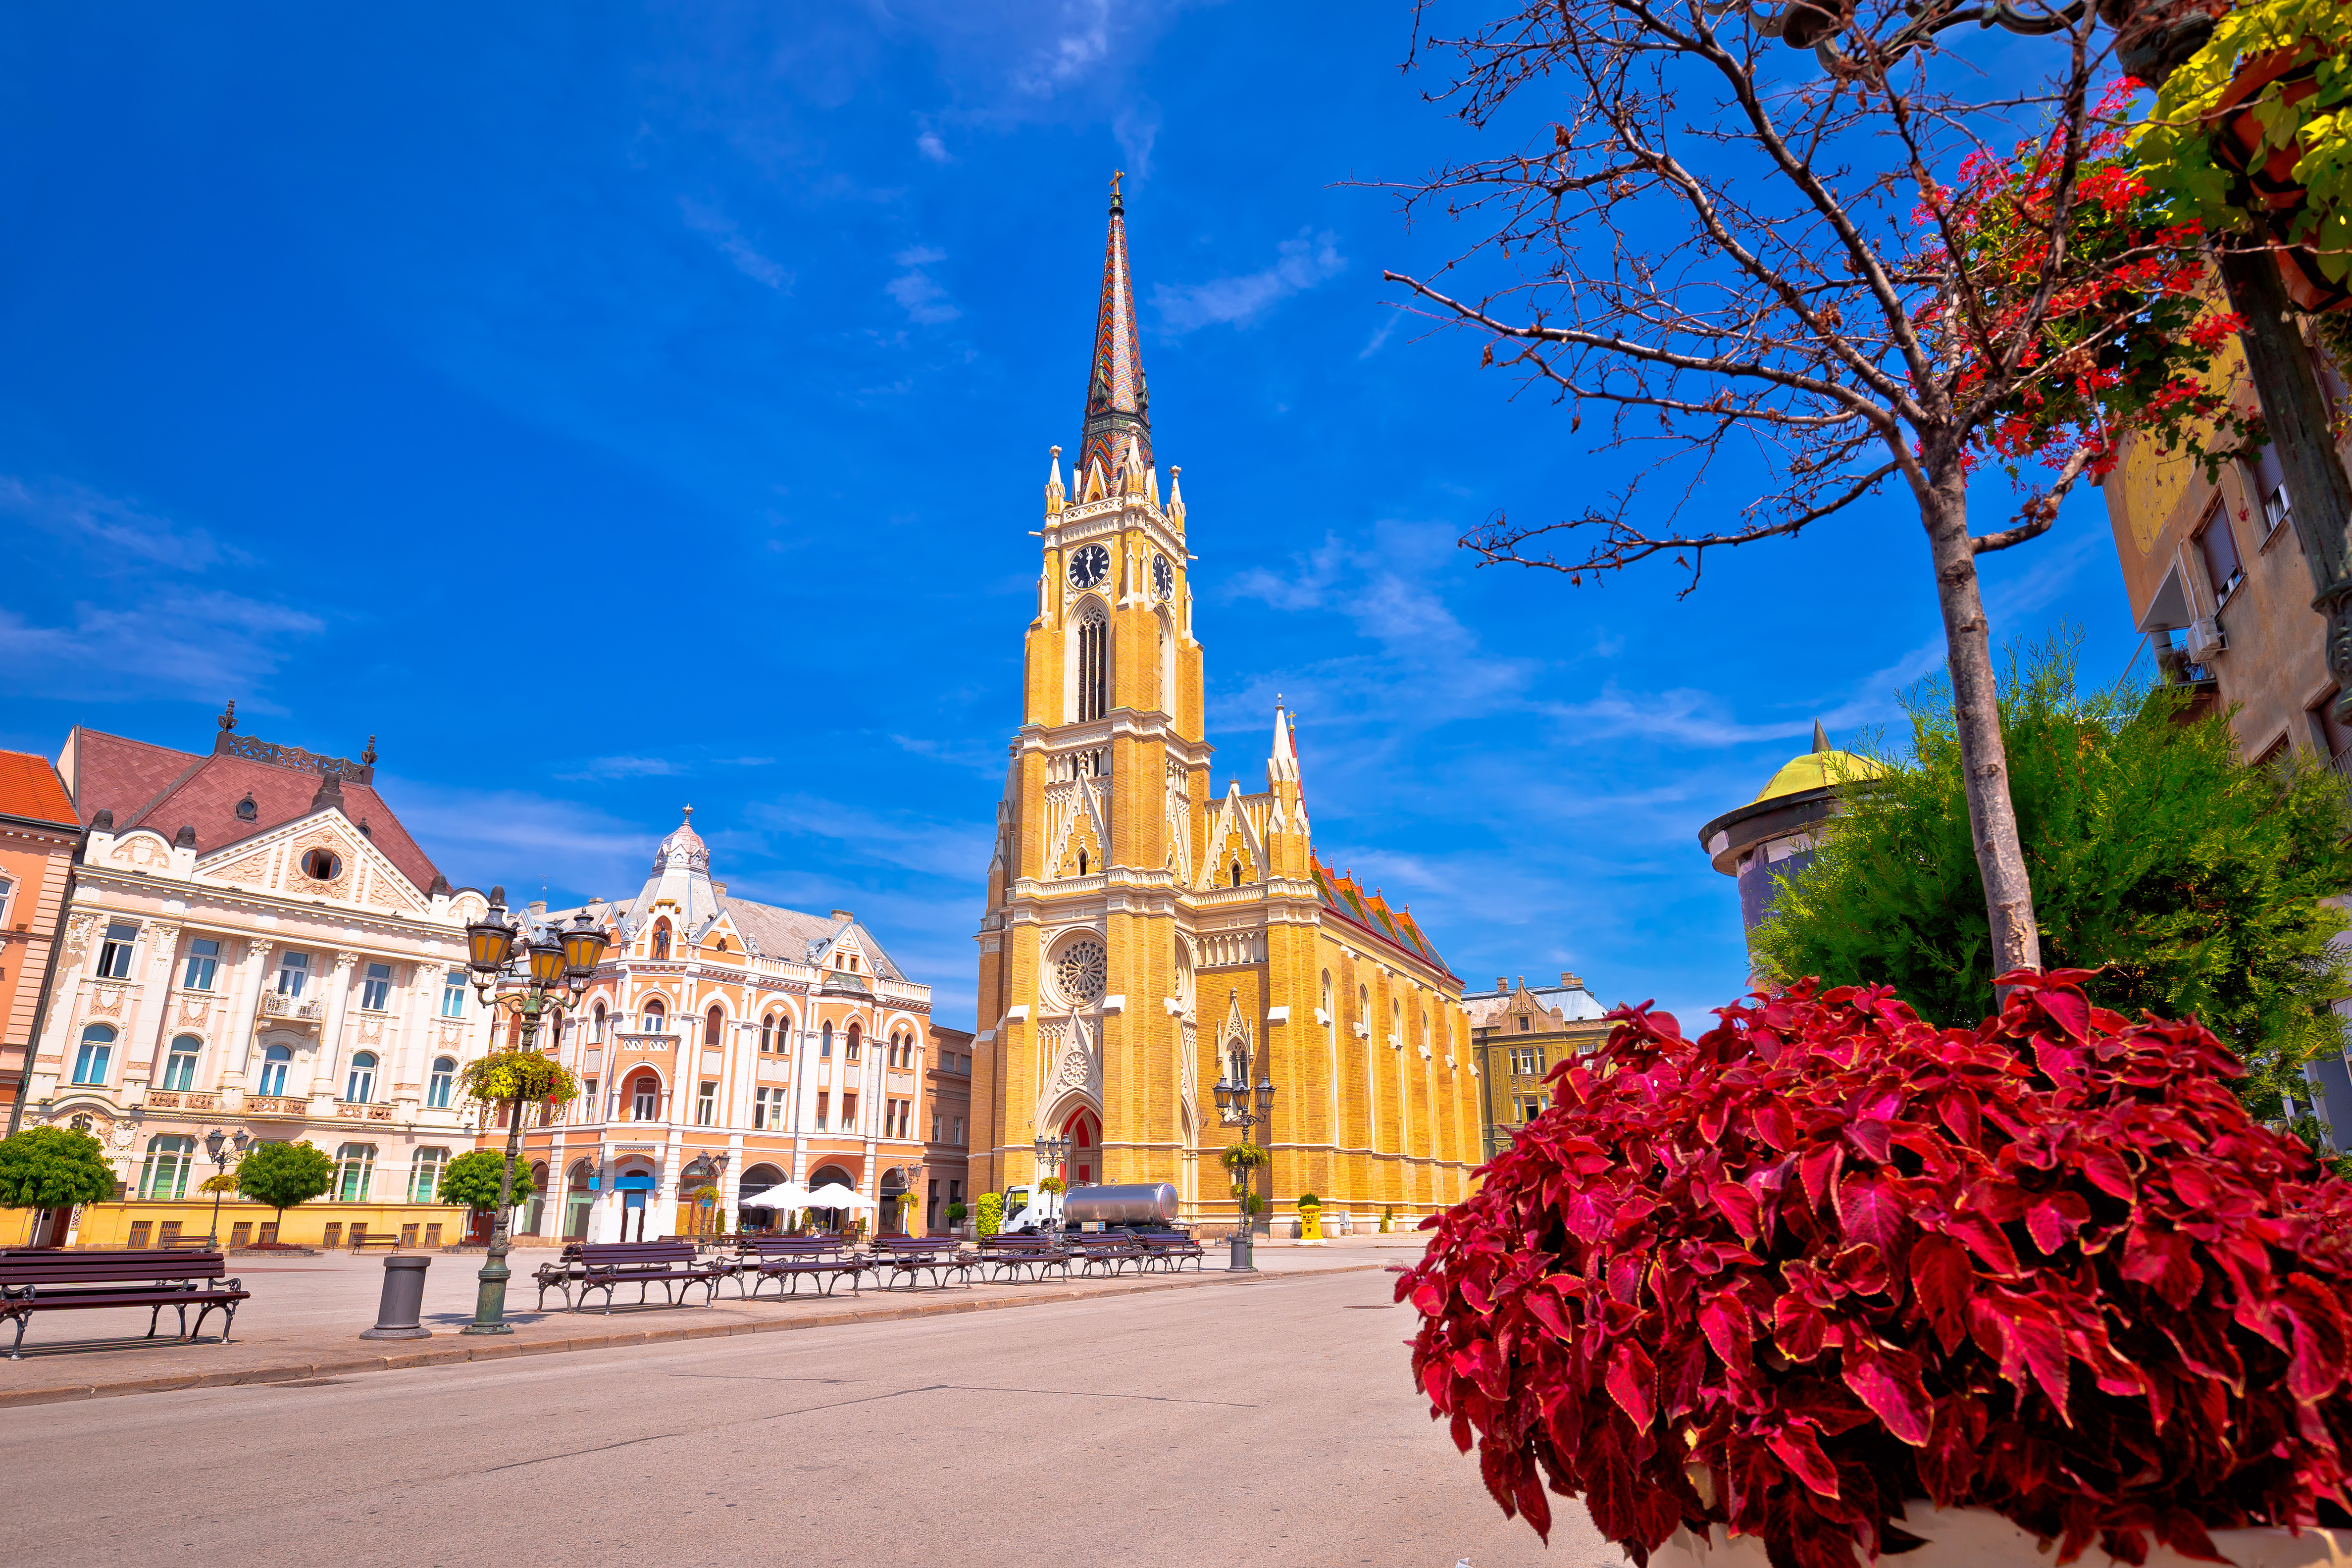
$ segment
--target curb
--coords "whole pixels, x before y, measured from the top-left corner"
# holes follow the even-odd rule
[[[509,1359],[520,1356],[625,1348],[640,1345],[887,1322],[1093,1300],[1207,1286],[1246,1286],[1269,1281],[1377,1270],[1385,1263],[1367,1263],[1278,1274],[1255,1272],[1237,1277],[1213,1273],[1096,1290],[1066,1289],[982,1300],[935,1300],[893,1307],[859,1307],[840,1312],[747,1322],[614,1332],[521,1342],[499,1341],[308,1363],[289,1363],[233,1372],[177,1374],[0,1392],[0,1409],[94,1398],[236,1385],[274,1384],[356,1374]]]

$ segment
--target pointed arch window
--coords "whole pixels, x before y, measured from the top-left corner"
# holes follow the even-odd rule
[[[704,1043],[708,1047],[718,1047],[721,1042],[724,1021],[723,1009],[715,1004],[709,1009],[706,1017]]]
[[[847,1028],[845,1053],[845,1061],[855,1062],[860,1061],[861,1025],[853,1020]]]
[[[775,1019],[773,1013],[763,1016],[761,1030],[761,1037],[760,1051],[763,1053],[772,1053],[773,1050],[773,1041]]]
[[[1109,686],[1108,617],[1099,602],[1089,600],[1080,612],[1076,637],[1078,722],[1087,722],[1102,718],[1108,712]]]
[[[643,1010],[644,1032],[653,1034],[664,1033],[666,1024],[666,1007],[660,997],[651,997],[645,1001]]]

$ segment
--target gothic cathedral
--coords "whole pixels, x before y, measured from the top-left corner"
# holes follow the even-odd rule
[[[1213,795],[1203,713],[1203,652],[1193,637],[1185,508],[1174,467],[1163,504],[1154,459],[1121,198],[1114,192],[1084,427],[1066,490],[1056,447],[1046,481],[1036,614],[1026,632],[1023,721],[1013,740],[982,925],[971,1176],[975,1192],[1040,1176],[1033,1139],[1068,1139],[1064,1175],[1071,1185],[1169,1181],[1178,1188],[1186,1222],[1230,1225],[1237,1208],[1220,1156],[1244,1132],[1222,1120],[1211,1088],[1241,1070],[1272,1087],[1271,1117],[1246,1131],[1271,1156],[1257,1183],[1278,1234],[1307,1191],[1361,1229],[1392,1208],[1401,1227],[1465,1197],[1480,1145],[1478,1098],[1461,984],[1408,915],[1316,859],[1291,719],[1276,707],[1264,793]]]

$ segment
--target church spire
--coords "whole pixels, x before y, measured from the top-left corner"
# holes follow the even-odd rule
[[[1117,490],[1126,446],[1132,438],[1140,467],[1152,466],[1147,392],[1142,366],[1118,174],[1113,175],[1106,255],[1082,438],[1075,470],[1086,474],[1097,460],[1111,488]]]

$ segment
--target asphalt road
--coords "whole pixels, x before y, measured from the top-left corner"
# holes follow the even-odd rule
[[[1591,1568],[1622,1561],[1566,1505],[1548,1552],[1522,1521],[1505,1520],[1410,1384],[1404,1345],[1412,1312],[1388,1303],[1392,1276],[1367,1271],[935,1318],[373,1374],[312,1384],[220,1387],[17,1409],[0,1427],[8,1559],[18,1563],[393,1565],[1007,1563],[1046,1554],[1067,1564],[1265,1563],[1490,1568],[1540,1563]]]

